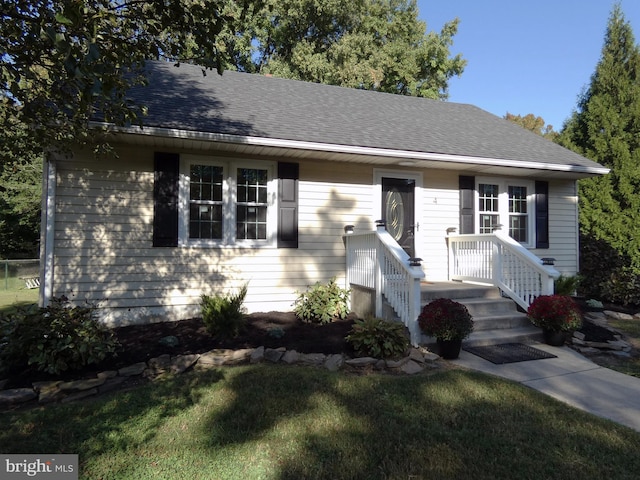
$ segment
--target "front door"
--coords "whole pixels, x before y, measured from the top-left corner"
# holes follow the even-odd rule
[[[415,191],[416,181],[412,179],[388,178],[382,177],[382,216],[386,223],[386,229],[405,251],[411,257],[415,257]]]

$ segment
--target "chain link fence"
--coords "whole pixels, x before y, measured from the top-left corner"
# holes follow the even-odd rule
[[[35,289],[39,287],[39,259],[4,260],[0,259],[0,290],[11,291],[29,289]]]

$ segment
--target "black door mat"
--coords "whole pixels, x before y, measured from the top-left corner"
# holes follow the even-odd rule
[[[524,344],[516,343],[507,343],[503,344],[482,346],[463,346],[463,350],[478,356],[495,364],[503,364],[549,358],[557,358],[557,356]]]

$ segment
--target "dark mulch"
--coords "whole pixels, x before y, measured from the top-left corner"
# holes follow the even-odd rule
[[[582,327],[578,330],[585,335],[585,340],[592,342],[606,342],[610,340],[614,341],[616,339],[613,333],[609,330],[605,328],[588,321],[584,321]]]
[[[351,317],[324,325],[305,323],[298,319],[293,312],[250,313],[247,318],[247,327],[243,333],[237,337],[228,339],[216,338],[209,334],[200,318],[178,321],[172,321],[116,328],[114,332],[121,346],[116,357],[107,360],[98,365],[92,365],[80,372],[71,372],[58,375],[50,375],[30,369],[11,373],[6,388],[29,386],[32,382],[56,379],[66,380],[76,378],[94,376],[98,371],[115,370],[165,354],[176,355],[202,353],[215,349],[239,349],[260,347],[271,348],[284,347],[289,350],[295,350],[301,353],[323,353],[328,354],[341,353],[354,354],[345,339],[352,327],[355,317]],[[179,344],[173,348],[160,343],[160,339],[170,336],[177,337]]]

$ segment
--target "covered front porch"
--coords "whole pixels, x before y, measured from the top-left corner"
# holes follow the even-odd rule
[[[490,344],[512,341],[520,342],[538,338],[539,330],[531,325],[523,312],[536,297],[553,293],[554,281],[559,275],[551,260],[538,258],[511,238],[500,232],[478,235],[457,235],[450,232],[447,237],[448,259],[448,282],[429,282],[422,268],[422,259],[410,257],[386,230],[384,224],[379,224],[375,231],[365,232],[348,231],[344,238],[346,250],[346,272],[347,284],[352,291],[352,309],[360,315],[372,314],[379,317],[402,321],[409,330],[412,344],[429,344],[433,339],[423,336],[416,321],[423,305],[436,298],[449,298],[465,304],[474,318],[475,331],[465,343]]]

